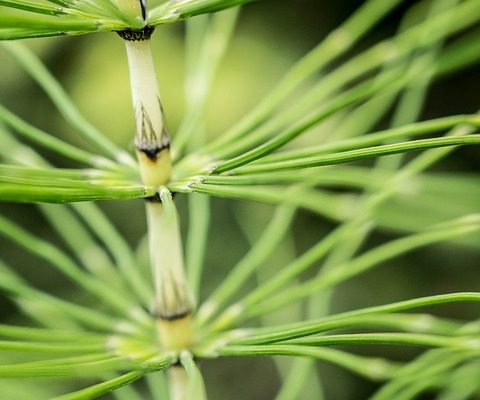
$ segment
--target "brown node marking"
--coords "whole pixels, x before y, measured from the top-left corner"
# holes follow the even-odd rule
[[[136,149],[147,157],[147,159],[153,163],[155,163],[157,160],[160,154],[163,150],[168,149],[170,148],[170,144],[168,138],[167,136],[167,140],[162,142],[159,146],[155,143],[152,144],[143,142],[139,145],[136,145]]]
[[[137,150],[145,154],[148,159],[153,162],[156,162],[160,153],[165,149],[170,148],[170,140],[164,126],[159,138],[148,115],[142,103],[139,110],[141,114],[141,130],[140,137],[137,137],[136,144]]]
[[[166,293],[164,289],[160,293],[161,298],[159,302],[152,307],[152,314],[157,320],[170,321],[168,322],[179,320],[191,315],[192,309],[185,292],[175,283],[173,286],[173,291],[174,299],[170,301],[166,298]]]
[[[191,314],[191,310],[184,310],[186,311],[178,312],[170,312],[172,313],[158,312],[154,313],[154,318],[159,319],[166,321],[173,321],[185,318]]]
[[[155,30],[155,27],[150,26],[146,25],[142,29],[138,30],[130,29],[125,29],[120,31],[116,31],[117,34],[123,39],[129,41],[142,41],[150,39],[151,36]],[[143,7],[142,9],[142,16],[143,14]]]
[[[156,320],[173,321],[177,320],[182,319],[190,315],[191,315],[192,311],[190,307],[185,307],[177,311],[166,311],[162,310],[157,306],[152,309],[151,313],[152,315]]]

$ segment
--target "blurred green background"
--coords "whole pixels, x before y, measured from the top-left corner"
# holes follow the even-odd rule
[[[232,44],[220,69],[208,105],[207,132],[212,136],[219,134],[253,107],[292,64],[349,15],[362,2],[351,0],[266,0],[244,7]],[[134,125],[130,98],[127,66],[123,43],[115,34],[95,34],[87,36],[24,41],[38,53],[54,74],[65,86],[81,110],[92,122],[117,143],[131,150]],[[439,245],[409,254],[339,287],[334,298],[333,310],[339,311],[430,294],[457,291],[480,290],[478,275],[480,252],[473,247]],[[245,226],[255,238],[271,216],[272,207],[260,204],[214,199],[213,204],[211,235],[209,242],[203,289],[203,295],[208,294],[249,247],[245,232]],[[203,361],[208,391],[211,399],[269,399],[274,397],[280,381],[273,363],[269,359],[243,360]],[[0,102],[34,125],[84,147],[38,87],[4,53],[0,51]],[[184,25],[180,24],[157,28],[153,42],[159,82],[170,132],[174,135],[184,113]],[[429,92],[422,119],[454,114],[476,112],[480,104],[480,67],[474,66],[433,84]],[[0,255],[39,287],[57,293],[70,295],[73,289],[48,266],[1,240]],[[294,237],[282,246],[268,264],[272,272],[288,258],[308,247],[332,228],[334,223],[301,210],[295,223]],[[146,263],[146,250],[143,241],[145,226],[142,201],[104,202],[101,206],[133,247],[139,246],[139,253]],[[326,399],[363,399],[376,387],[336,367],[319,363],[318,372],[326,386]],[[53,233],[34,205],[1,204],[1,212],[21,223],[33,232],[62,246],[60,238]],[[462,171],[477,175],[480,170],[478,147],[460,149],[435,168],[441,171]],[[354,52],[395,33],[403,12],[415,1],[406,2],[361,42]],[[358,352],[381,355],[386,350],[393,358],[404,359],[418,352],[408,349],[361,348]],[[443,315],[454,314],[470,318],[479,317],[471,306],[441,308],[435,311]],[[4,321],[19,321],[13,305],[2,297],[0,304]],[[378,232],[370,237],[365,249],[397,236],[391,232]],[[184,228],[187,220],[185,196],[177,196]],[[75,167],[45,151],[46,156],[58,165]],[[385,117],[378,127],[384,127],[389,121]],[[311,399],[306,388],[304,399]]]

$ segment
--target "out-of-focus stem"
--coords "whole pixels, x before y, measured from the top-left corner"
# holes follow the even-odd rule
[[[188,378],[186,372],[184,368],[179,366],[174,366],[168,370],[169,384],[170,400],[188,400],[188,389],[189,387],[188,382]]]
[[[159,194],[161,202],[147,202],[147,216],[150,244],[151,260],[154,273],[156,294],[155,307],[155,313],[157,318],[160,337],[163,346],[168,349],[177,349],[188,348],[192,341],[191,318],[192,302],[184,271],[184,264],[176,210],[168,190],[162,187]]]

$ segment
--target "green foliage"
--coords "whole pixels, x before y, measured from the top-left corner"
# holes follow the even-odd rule
[[[437,305],[469,302],[478,309],[480,292],[444,293],[333,314],[330,299],[340,285],[415,250],[443,242],[480,250],[479,177],[460,172],[427,172],[457,147],[479,145],[479,115],[455,115],[418,122],[430,82],[478,62],[480,7],[478,0],[438,0],[415,5],[406,13],[399,33],[346,58],[345,54],[403,1],[370,0],[291,68],[266,97],[251,112],[225,132],[213,139],[208,133],[205,111],[219,65],[230,47],[238,10],[190,18],[250,2],[243,0],[196,0],[153,2],[145,21],[118,8],[115,0],[0,1],[0,39],[15,39],[144,28],[186,19],[186,100],[184,120],[173,140],[174,168],[168,191],[188,194],[189,217],[185,250],[187,274],[197,308],[193,316],[195,341],[191,348],[166,353],[157,342],[154,316],[149,312],[154,290],[153,279],[143,272],[141,252],[135,252],[95,203],[75,203],[102,200],[128,200],[154,197],[159,189],[142,184],[135,159],[86,120],[64,89],[33,52],[20,43],[1,43],[2,57],[9,57],[41,87],[68,125],[92,150],[85,150],[34,126],[0,105],[0,200],[7,202],[72,204],[37,205],[64,243],[55,244],[6,217],[0,217],[0,236],[64,276],[77,291],[64,297],[35,288],[14,267],[0,261],[0,288],[24,315],[17,325],[0,325],[0,378],[68,378],[73,383],[80,377],[86,389],[67,383],[43,394],[58,400],[91,399],[113,391],[120,398],[138,399],[148,395],[132,384],[145,376],[153,399],[165,398],[161,384],[165,370],[185,369],[188,379],[189,398],[206,399],[205,385],[196,361],[201,358],[283,356],[326,361],[383,385],[371,399],[409,399],[428,391],[438,391],[440,400],[463,399],[480,395],[478,380],[480,333],[479,321],[434,316]],[[234,267],[225,266],[219,286],[206,296],[202,291],[210,225],[214,214],[209,197],[221,197],[272,204],[273,216],[259,235],[247,226],[252,245]],[[329,233],[311,235],[310,247],[281,260],[273,275],[268,273],[268,263],[295,238],[294,226],[300,209],[333,220],[336,225]],[[313,371],[312,363],[285,365],[277,363],[283,377],[278,399],[299,399],[303,384]],[[358,345],[392,345],[422,347],[425,351],[411,360],[393,360],[357,354]],[[363,245],[377,228],[400,236],[368,249]],[[39,381],[5,385],[3,397],[14,397],[19,384],[34,394]],[[300,304],[306,309],[285,321],[278,313]],[[160,192],[171,217],[176,209],[167,190]],[[37,147],[59,156],[53,162],[39,154]],[[391,116],[390,127],[378,130],[379,122]],[[79,167],[57,167],[58,159]],[[253,289],[249,285],[253,277],[259,281]],[[431,199],[442,199],[434,208]]]
[[[145,22],[137,15],[125,11],[119,5],[123,0],[80,1],[74,0],[24,0],[18,1],[0,0],[0,39],[7,40],[41,37],[84,34],[94,32],[116,31],[127,29],[141,29],[146,22],[150,27],[174,22],[201,14],[213,12],[254,1],[252,0],[195,0],[169,1],[151,8],[148,13],[149,17]]]

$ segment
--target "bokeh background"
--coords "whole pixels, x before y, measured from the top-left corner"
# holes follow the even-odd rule
[[[350,14],[363,1],[347,0],[262,0],[244,8],[232,43],[220,68],[208,106],[208,134],[212,136],[220,133],[247,112],[278,80],[288,68]],[[71,95],[81,110],[92,122],[117,143],[131,150],[134,125],[130,100],[128,74],[123,43],[115,34],[95,34],[86,36],[24,41],[34,49]],[[480,246],[438,245],[411,253],[339,287],[333,301],[333,311],[339,311],[441,292],[479,290]],[[202,295],[208,294],[250,246],[247,236],[255,238],[270,218],[272,207],[248,202],[214,199],[213,205],[211,235],[209,241]],[[269,399],[274,397],[280,383],[278,373],[270,359],[244,360],[205,361],[202,366],[206,376],[207,388],[211,399]],[[7,55],[0,51],[0,102],[35,125],[81,146],[86,146],[66,124],[43,93]],[[153,40],[158,76],[169,128],[173,136],[184,114],[184,25],[180,24],[158,28]],[[476,112],[480,106],[480,67],[473,66],[436,82],[431,86],[421,119],[454,114]],[[39,287],[55,293],[77,296],[72,286],[43,263],[1,239],[0,254]],[[139,257],[146,264],[145,225],[142,200],[125,202],[102,202],[101,207],[110,216],[132,247],[138,248]],[[335,223],[301,210],[294,226],[293,235],[269,262],[269,270],[274,272],[284,258],[301,252],[332,228]],[[317,369],[325,388],[327,399],[361,399],[367,397],[377,387],[336,367],[319,363]],[[60,238],[54,234],[34,205],[0,204],[0,212],[19,222],[33,232],[62,246]],[[464,171],[474,175],[480,173],[479,148],[460,149],[434,168],[441,171]],[[376,28],[347,57],[377,41],[394,34],[405,10],[417,1],[405,1],[403,5]],[[398,360],[413,356],[417,351],[412,349],[362,348],[356,352],[381,355],[385,351]],[[469,306],[436,308],[440,315],[454,314],[468,318],[478,317],[478,309]],[[2,296],[0,300],[0,313],[3,321],[21,321],[13,305]],[[398,236],[395,232],[379,231],[369,238],[365,249]],[[187,219],[185,196],[177,196],[184,229]],[[58,165],[76,167],[45,151],[43,154]],[[379,123],[379,129],[388,123],[387,116]],[[311,399],[307,386],[303,399]],[[291,313],[303,312],[295,307]]]

